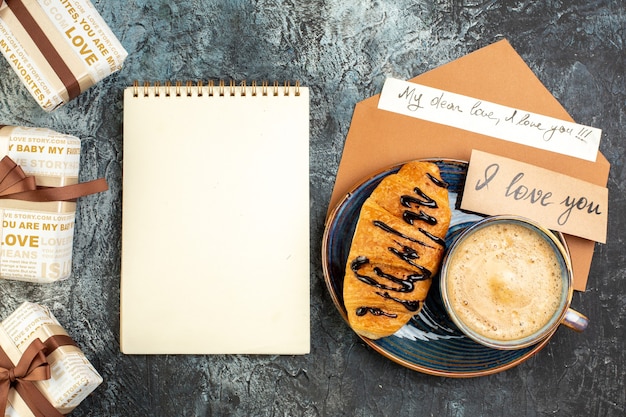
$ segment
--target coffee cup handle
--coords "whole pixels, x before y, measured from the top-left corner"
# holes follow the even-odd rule
[[[583,332],[587,327],[589,323],[589,319],[582,314],[570,308],[566,312],[565,316],[562,321],[562,324],[575,331],[579,332]]]

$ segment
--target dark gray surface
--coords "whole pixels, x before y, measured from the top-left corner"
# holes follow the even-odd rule
[[[0,123],[46,127],[82,138],[81,178],[107,177],[111,191],[79,201],[72,279],[48,286],[0,281],[0,317],[5,317],[25,300],[48,305],[104,377],[104,383],[71,415],[88,416],[626,416],[625,381],[626,252],[624,242],[626,178],[624,163],[626,5],[621,1],[480,1],[458,0],[302,1],[221,1],[105,0],[93,2],[130,53],[124,69],[50,115],[40,110],[4,60],[0,60]],[[574,306],[591,318],[591,326],[583,335],[560,329],[545,349],[519,367],[492,376],[463,380],[434,377],[403,368],[367,348],[342,321],[326,291],[320,267],[320,244],[325,214],[355,102],[379,92],[385,77],[409,78],[505,37],[577,122],[604,129],[600,148],[612,165],[609,181],[610,203],[608,243],[596,247],[587,292],[575,294]],[[211,79],[299,80],[311,88],[310,172],[311,190],[311,354],[299,357],[253,356],[124,356],[118,352],[123,88],[136,80]],[[173,147],[183,138],[171,138]]]

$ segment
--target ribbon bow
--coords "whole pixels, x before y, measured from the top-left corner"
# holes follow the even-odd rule
[[[42,343],[40,339],[34,339],[23,354],[19,361],[15,366],[0,347],[0,412],[5,413],[8,400],[9,391],[12,387],[17,391],[36,417],[53,417],[62,416],[50,403],[32,382],[50,379],[50,368],[45,355],[46,346]]]
[[[36,202],[55,201],[70,201],[83,196],[108,190],[108,186],[104,178],[86,182],[71,185],[56,187],[37,187],[34,177],[26,175],[20,166],[13,161],[9,156],[4,156],[0,161],[0,199],[7,198]]]
[[[10,157],[6,156],[0,161],[0,196],[4,197],[21,192],[31,191],[36,189],[35,177],[27,177],[20,166],[15,163]]]

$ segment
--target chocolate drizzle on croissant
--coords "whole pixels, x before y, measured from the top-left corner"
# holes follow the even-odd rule
[[[349,255],[344,282],[344,298],[350,323],[356,332],[370,338],[384,337],[395,332],[420,310],[430,285],[432,276],[437,272],[445,245],[444,238],[450,221],[450,213],[445,182],[441,180],[438,168],[435,164],[424,162],[413,162],[403,166],[399,172],[385,178],[363,205]]]

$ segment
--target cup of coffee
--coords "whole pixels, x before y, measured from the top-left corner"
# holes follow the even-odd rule
[[[570,308],[573,292],[572,268],[569,253],[560,234],[556,234],[529,219],[517,216],[492,216],[475,223],[458,236],[445,254],[440,273],[440,286],[443,302],[451,319],[463,333],[478,343],[497,349],[518,349],[535,344],[553,334],[561,323],[580,332],[587,328],[588,318]]]

